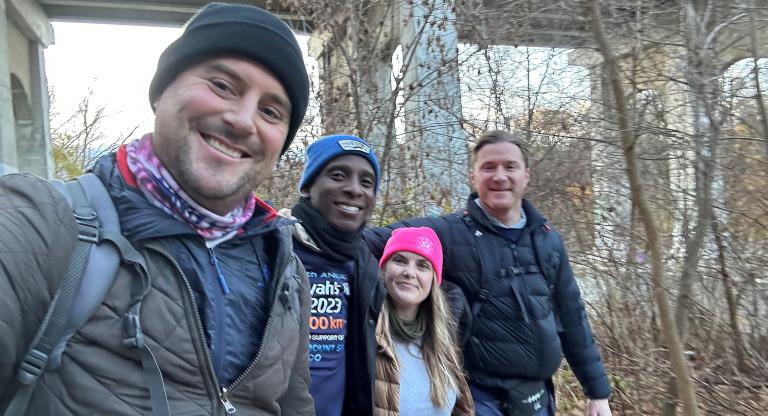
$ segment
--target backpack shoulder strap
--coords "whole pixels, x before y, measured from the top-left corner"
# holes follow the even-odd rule
[[[32,342],[23,358],[18,372],[19,388],[5,412],[5,416],[20,415],[25,413],[37,382],[50,363],[50,357],[54,355],[61,340],[66,337],[68,331],[68,322],[81,286],[83,273],[88,262],[91,247],[97,243],[100,227],[99,219],[95,211],[89,204],[84,191],[77,182],[64,183],[58,180],[52,184],[65,195],[73,208],[73,212],[78,228],[78,239],[70,259],[68,267]]]
[[[481,269],[477,279],[478,292],[477,297],[471,301],[471,317],[472,321],[476,320],[483,305],[489,296],[488,290],[485,288],[487,271],[483,255],[479,260],[481,265]],[[483,234],[476,227],[472,218],[469,214],[468,210],[464,209],[460,209],[451,214],[446,215],[446,219],[456,221],[450,217],[455,217],[466,226],[467,233],[467,237],[473,241],[478,238],[481,238]],[[476,242],[478,245],[482,242]]]
[[[144,342],[139,319],[141,300],[150,285],[145,260],[122,235],[117,212],[107,190],[95,174],[87,173],[71,181],[65,182],[52,179],[51,184],[63,194],[72,207],[74,216],[78,226],[78,240],[63,279],[29,348],[22,361],[18,374],[20,386],[3,416],[19,416],[25,413],[37,382],[46,369],[55,370],[60,366],[62,354],[71,336],[86,323],[102,302],[115,280],[121,263],[133,266],[141,277],[134,283],[132,291],[132,307],[124,318],[124,345],[138,349],[148,386],[154,415],[169,415],[170,413],[161,372],[151,352]],[[112,244],[101,244],[106,241]]]
[[[552,303],[555,320],[558,331],[562,331],[563,327],[560,315],[559,306],[554,297],[554,294],[557,289],[557,271],[550,257],[545,257],[548,253],[544,252],[539,246],[543,241],[545,235],[553,231],[551,227],[546,223],[541,226],[544,230],[539,233],[532,233],[531,243],[535,258],[541,272],[548,284]],[[549,253],[551,257],[553,253]]]
[[[558,262],[552,259],[557,259],[559,262],[559,257],[556,253],[552,253],[546,250],[541,250],[540,244],[543,244],[546,235],[553,231],[549,225],[545,224],[541,226],[542,230],[540,233],[533,233],[532,238],[532,247],[537,262],[541,271],[549,285],[555,285],[557,282],[557,276],[556,263]]]
[[[123,317],[124,333],[122,343],[129,348],[137,349],[145,379],[149,390],[152,409],[155,416],[169,416],[170,412],[163,377],[154,355],[145,342],[140,319],[141,304],[151,285],[145,259],[122,234],[118,215],[112,199],[100,179],[94,173],[86,173],[76,179],[87,195],[88,201],[98,214],[102,225],[98,241],[111,243],[92,246],[90,260],[83,276],[83,280],[76,305],[73,309],[70,322],[72,331],[61,345],[62,351],[69,337],[82,327],[102,302],[115,280],[121,263],[131,267],[138,277],[133,279],[131,293],[131,306]]]
[[[56,369],[60,366],[62,354],[68,341],[75,332],[83,326],[101,304],[116,278],[123,255],[114,239],[115,234],[124,240],[120,232],[119,218],[110,196],[104,186],[95,174],[87,173],[64,184],[67,197],[71,199],[74,214],[77,221],[80,212],[87,212],[94,217],[94,228],[84,230],[90,232],[86,238],[89,248],[87,259],[82,269],[72,272],[79,276],[81,282],[74,303],[68,312],[65,331],[59,338],[56,346],[50,357],[48,368]],[[101,244],[105,241],[113,242],[113,244]]]

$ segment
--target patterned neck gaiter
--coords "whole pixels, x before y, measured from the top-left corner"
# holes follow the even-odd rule
[[[135,177],[139,188],[147,199],[156,206],[183,222],[187,223],[202,237],[207,240],[216,240],[236,233],[251,217],[255,211],[256,201],[255,195],[251,194],[243,204],[229,213],[225,216],[221,216],[209,211],[201,206],[182,190],[154,153],[152,146],[152,136],[150,132],[140,139],[132,142],[125,146],[128,168]]]

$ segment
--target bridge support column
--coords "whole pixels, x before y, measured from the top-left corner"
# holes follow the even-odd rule
[[[15,127],[13,109],[13,98],[11,84],[11,76],[9,63],[9,59],[0,59],[0,174],[5,174],[17,171],[17,157]],[[0,58],[9,57],[8,30],[8,19],[6,15],[5,1],[0,1]]]
[[[338,19],[340,23],[334,28],[314,32],[310,40],[309,53],[317,59],[319,65],[321,97],[321,114],[324,133],[343,133],[359,135],[371,143],[380,155],[388,136],[392,134],[394,107],[391,84],[392,70],[392,56],[398,31],[391,5],[386,2],[379,3],[373,2],[364,6],[360,3],[339,8],[334,14],[346,17]]]
[[[336,40],[331,33],[324,33],[317,31],[312,34],[309,43],[309,54],[315,58],[318,62],[320,102],[320,112],[323,134],[330,134],[348,132],[353,132],[354,121],[352,117],[348,117],[352,107],[348,85],[350,74],[349,66],[343,55],[337,52],[335,44]]]
[[[421,196],[421,208],[428,213],[439,213],[462,207],[469,189],[467,181],[468,149],[465,133],[462,127],[462,113],[458,62],[456,18],[453,0],[416,0],[412,2],[403,2],[400,8],[401,25],[400,40],[403,50],[403,59],[405,70],[403,87],[406,140],[414,144],[412,149],[419,154],[422,185],[418,188],[432,191]]]
[[[360,134],[364,136],[376,149],[383,149],[388,137],[394,135],[395,104],[391,85],[392,81],[392,49],[388,48],[380,55],[372,57],[371,67],[365,72],[361,74],[360,101],[361,116],[364,121]]]
[[[0,165],[1,172],[18,171],[30,172],[42,177],[53,177],[55,169],[51,149],[49,121],[49,98],[44,64],[43,49],[53,42],[53,30],[44,11],[37,1],[29,0],[5,0],[0,5],[0,56],[8,59],[0,59]]]
[[[602,58],[598,52],[584,50],[576,50],[569,55],[569,60],[572,64],[584,67],[590,71],[591,89],[591,106],[588,114],[593,126],[591,132],[592,138],[591,163],[593,190],[595,206],[595,246],[599,257],[603,259],[614,259],[623,263],[629,251],[632,213],[632,205],[620,134],[616,121],[615,110],[615,100],[609,85],[603,74]]]
[[[19,142],[17,147],[18,155],[19,170],[32,173],[45,178],[52,178],[55,174],[55,166],[52,154],[52,146],[50,134],[48,86],[45,70],[43,47],[39,42],[29,41],[30,87],[31,118],[29,126],[29,133],[22,141],[20,136],[16,137]]]
[[[594,140],[592,150],[594,192],[598,217],[595,229],[596,235],[596,246],[603,254],[623,263],[630,251],[630,242],[633,231],[633,209],[620,132],[616,123],[615,108],[615,100],[605,77],[598,73],[593,73],[592,80],[594,101],[590,112],[601,127],[593,131]]]

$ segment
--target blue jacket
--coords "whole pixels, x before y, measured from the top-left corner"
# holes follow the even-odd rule
[[[139,246],[142,241],[156,240],[178,264],[189,281],[198,312],[201,317],[215,373],[221,385],[229,385],[243,372],[256,354],[261,342],[268,315],[268,300],[277,279],[272,277],[276,266],[276,250],[268,254],[265,242],[278,228],[291,224],[289,220],[258,208],[246,225],[243,233],[213,248],[207,248],[204,239],[185,223],[181,222],[149,202],[139,191],[127,187],[109,158],[104,158],[94,167],[94,171],[108,186],[120,218],[121,228],[124,235],[134,246]],[[217,266],[231,294],[225,296],[218,275]]]
[[[583,302],[560,235],[548,225],[546,220],[526,199],[522,202],[528,222],[517,245],[500,234],[474,202],[476,195],[470,195],[465,212],[434,217],[409,219],[368,233],[365,238],[375,255],[380,253],[392,228],[426,226],[434,229],[442,242],[445,255],[444,278],[462,288],[476,315],[464,350],[465,365],[471,383],[492,390],[504,390],[517,380],[531,379],[548,381],[556,371],[564,354],[588,396],[594,399],[607,398],[610,394],[610,387],[586,315]],[[541,268],[547,269],[555,281],[549,282]]]

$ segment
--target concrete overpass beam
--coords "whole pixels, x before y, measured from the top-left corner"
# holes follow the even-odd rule
[[[7,5],[7,14],[10,19],[15,22],[20,31],[29,39],[40,43],[45,47],[54,42],[54,32],[46,14],[38,2],[31,0],[4,0]]]
[[[469,190],[467,179],[468,151],[465,133],[462,127],[462,112],[459,79],[455,5],[453,0],[416,0],[412,2],[403,2],[399,9],[402,22],[400,40],[403,50],[404,74],[404,109],[406,140],[414,144],[413,148],[419,155],[423,184],[419,188],[432,191],[424,194],[421,201],[421,208],[428,213],[438,213],[463,206],[465,197]],[[446,199],[447,195],[452,195],[452,199]]]

